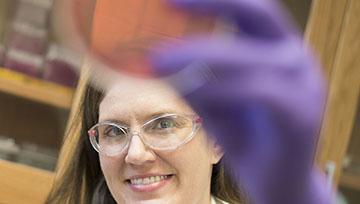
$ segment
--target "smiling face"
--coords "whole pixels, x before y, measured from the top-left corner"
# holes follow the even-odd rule
[[[181,204],[186,203],[193,203],[210,204],[210,183],[211,179],[212,165],[218,162],[222,155],[220,148],[215,145],[212,141],[208,139],[204,131],[201,128],[188,143],[173,151],[164,151],[154,150],[150,148],[137,136],[133,136],[127,148],[118,155],[110,157],[100,153],[100,163],[105,179],[110,191],[117,203],[136,203],[147,204],[154,203],[158,204],[165,203]],[[169,87],[159,82],[151,81],[142,82],[136,81],[128,81],[115,84],[109,88],[100,105],[99,112],[99,122],[108,121],[117,121],[130,127],[136,129],[155,115],[164,113],[193,114],[191,108]]]

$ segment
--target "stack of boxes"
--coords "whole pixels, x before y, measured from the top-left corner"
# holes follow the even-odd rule
[[[5,42],[6,50],[4,62],[4,67],[17,71],[22,72],[35,77],[41,77],[42,69],[44,63],[48,40],[48,22],[51,6],[52,5],[50,0],[18,0],[16,5],[14,14],[8,26],[5,38]]]
[[[14,9],[13,15],[11,16],[6,29],[5,34],[4,46],[0,46],[0,65],[5,68],[24,73],[33,77],[42,78],[67,86],[75,87],[77,76],[74,70],[75,65],[72,61],[57,54],[58,46],[49,46],[50,42],[49,27],[49,19],[52,7],[52,0],[17,0]],[[55,59],[56,63],[53,62]]]
[[[42,74],[42,78],[65,86],[72,87],[76,86],[77,79],[77,75],[74,71],[74,67],[80,66],[78,60],[82,57],[76,57],[76,54],[65,48],[55,44],[51,44],[48,49],[46,57],[46,61],[44,65],[44,70]]]
[[[15,141],[15,139],[7,137],[0,135],[0,159],[6,160],[10,161],[24,164],[48,170],[54,170],[56,165],[58,154],[55,150],[42,146],[37,145],[33,143],[25,142],[20,143]]]
[[[52,9],[52,0],[0,0],[0,69],[7,69],[29,75],[32,77],[40,78],[67,86],[74,87],[77,80],[77,76],[74,70],[80,58],[55,43],[56,40],[52,38],[49,28]],[[49,170],[54,170],[57,159],[57,151],[49,147],[43,146],[20,139],[16,139],[11,136],[5,136],[0,134],[0,159],[17,162]]]

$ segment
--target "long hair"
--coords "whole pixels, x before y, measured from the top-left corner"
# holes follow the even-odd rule
[[[107,186],[100,167],[99,157],[97,152],[93,150],[91,145],[87,136],[87,132],[92,126],[98,122],[99,105],[103,96],[102,92],[88,85],[86,85],[81,98],[81,104],[75,115],[73,122],[67,132],[62,148],[62,154],[66,154],[64,160],[58,164],[57,173],[53,187],[46,201],[47,204],[81,204],[79,203],[88,204],[92,203],[101,204],[115,204],[116,202],[113,198]],[[244,197],[241,193],[238,186],[234,183],[235,179],[232,179],[232,175],[224,165],[222,161],[217,164],[213,165],[211,181],[211,194],[222,200],[233,204],[244,203]]]

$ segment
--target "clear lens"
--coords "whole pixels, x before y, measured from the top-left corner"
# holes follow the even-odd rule
[[[187,141],[188,138],[192,136],[193,128],[193,121],[189,118],[183,116],[175,115],[169,115],[157,118],[156,118],[146,123],[143,127],[141,134],[146,143],[150,146],[154,148],[163,149],[168,149],[175,148],[183,143]]]
[[[126,136],[127,134],[126,129],[115,124],[109,123],[105,124],[99,124],[96,128],[95,126],[96,133],[95,140],[99,149],[99,151],[103,151],[104,152],[108,155],[113,155],[123,150],[127,144],[128,137]]]
[[[195,118],[190,116],[173,114],[155,118],[145,123],[142,127],[139,136],[146,145],[154,149],[161,150],[173,150],[189,141],[194,135],[200,126],[201,122],[200,118]],[[89,135],[92,146],[99,152],[101,152],[109,156],[114,156],[126,149],[132,136],[129,133],[129,128],[123,127],[113,123],[106,123],[99,123],[89,130]]]

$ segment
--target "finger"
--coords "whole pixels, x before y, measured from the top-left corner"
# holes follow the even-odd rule
[[[265,42],[251,41],[240,39],[232,39],[220,36],[216,38],[195,38],[186,40],[188,43],[158,47],[153,49],[153,51],[150,56],[151,61],[152,61],[155,73],[162,76],[176,73],[195,62],[203,62],[212,66],[221,67],[222,72],[229,71],[236,69],[236,71],[245,71],[254,67],[265,69],[269,69],[271,67],[291,69],[293,64],[301,61],[305,54],[304,49],[299,40],[292,40],[281,42]]]
[[[285,13],[275,1],[261,0],[168,0],[176,6],[188,10],[201,13],[220,15],[228,17],[233,20],[234,20],[239,30],[243,33],[245,33],[252,37],[270,39],[280,39],[288,34],[291,29],[286,20],[288,16]]]

